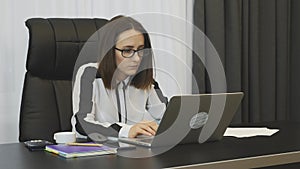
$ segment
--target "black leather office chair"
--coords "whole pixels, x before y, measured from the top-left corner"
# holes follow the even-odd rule
[[[25,75],[20,113],[19,134],[19,141],[24,141],[34,139],[43,139],[53,141],[53,133],[60,131],[66,131],[71,130],[71,124],[70,120],[73,114],[72,109],[72,80],[74,65],[81,49],[90,36],[108,21],[104,19],[78,19],[56,18],[45,19],[39,18],[33,18],[26,21],[26,25],[29,30],[29,43],[26,67],[27,71]]]

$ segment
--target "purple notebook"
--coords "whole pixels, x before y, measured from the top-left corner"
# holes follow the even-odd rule
[[[109,147],[104,145],[102,146],[78,146],[60,145],[47,145],[45,149],[47,151],[52,153],[57,154],[63,157],[68,158],[78,157],[87,156],[98,155],[111,154],[115,154],[116,152],[116,148]]]

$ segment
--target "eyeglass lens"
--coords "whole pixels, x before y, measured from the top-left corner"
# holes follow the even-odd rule
[[[132,57],[135,53],[136,52],[137,52],[138,56],[142,57],[144,54],[144,50],[146,49],[142,49],[135,51],[136,50],[130,49],[128,50],[124,50],[122,51],[122,55],[125,57]]]

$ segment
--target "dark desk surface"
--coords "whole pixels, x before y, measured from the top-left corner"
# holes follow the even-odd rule
[[[251,168],[275,165],[297,162],[300,162],[300,123],[290,122],[277,122],[275,123],[270,123],[260,126],[266,126],[280,129],[280,131],[271,137],[256,137],[239,139],[231,137],[224,137],[221,141],[198,144],[180,145],[160,155],[148,158],[128,158],[116,155],[110,155],[78,158],[72,159],[64,159],[50,153],[41,151],[37,152],[31,152],[26,149],[22,143],[4,144],[0,145],[0,169],[36,169],[40,168],[47,169],[75,169],[84,168],[88,169],[99,168],[107,169],[114,168],[128,168],[133,169],[137,168],[141,169],[152,168],[220,168],[224,169],[229,168]],[[145,149],[145,151],[151,151],[151,149]]]

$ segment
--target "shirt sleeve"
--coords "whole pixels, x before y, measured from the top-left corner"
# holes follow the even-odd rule
[[[129,131],[133,125],[123,124],[123,125],[120,130],[119,133],[118,137],[128,137],[129,133]]]
[[[168,101],[167,97],[164,96],[157,82],[154,82],[153,87],[150,92],[149,95],[147,102],[147,107],[146,105],[147,110],[152,117],[153,118],[155,119],[157,123],[161,123],[160,122],[164,113],[165,112]],[[143,119],[146,120],[148,119]]]
[[[97,67],[97,63],[92,64],[87,64],[80,67],[77,73],[75,81],[73,87],[73,111],[74,113],[71,121],[73,128],[79,135],[83,136],[87,136],[93,140],[98,141],[104,141],[107,136],[111,136],[118,137],[120,131],[122,127],[121,124],[104,122],[102,123],[96,120],[95,115],[95,109],[94,102],[95,94],[97,89],[93,87],[93,83],[96,77]]]

